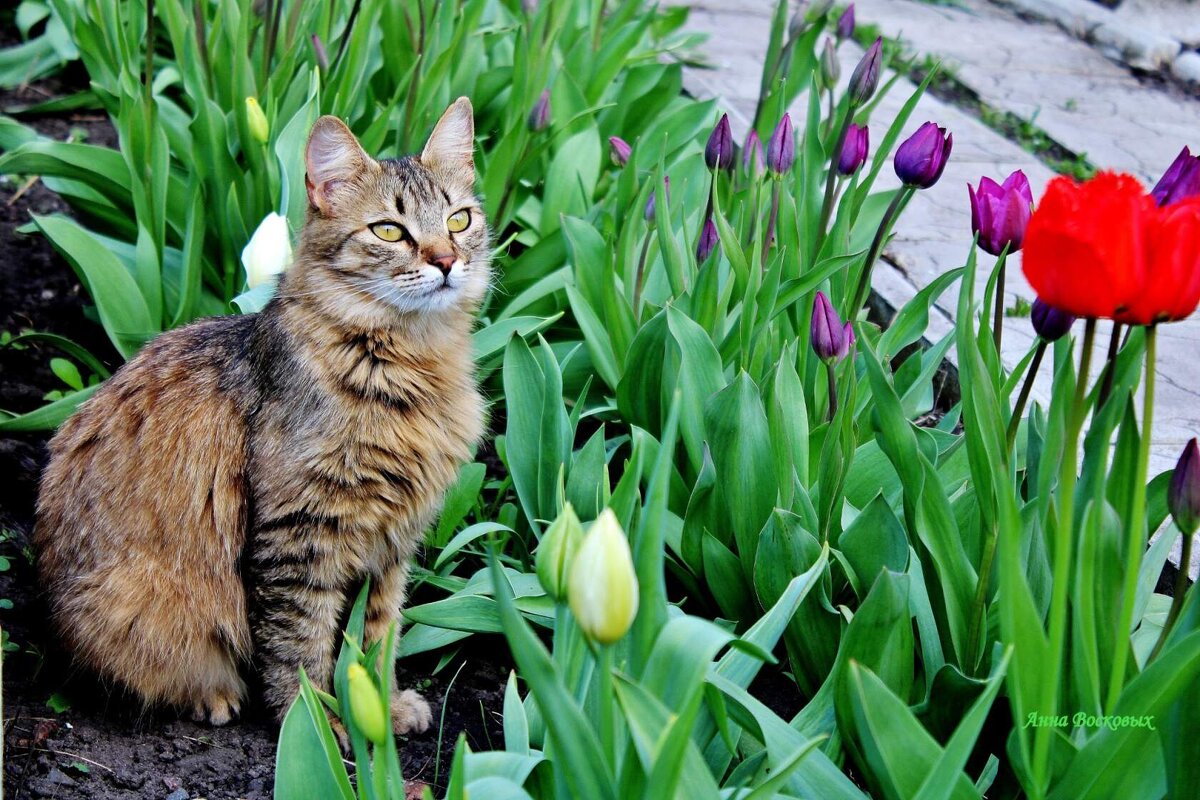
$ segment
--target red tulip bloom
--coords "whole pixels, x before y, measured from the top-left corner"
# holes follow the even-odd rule
[[[1155,210],[1146,217],[1142,237],[1145,254],[1144,287],[1132,300],[1127,311],[1117,315],[1117,321],[1142,325],[1158,322],[1182,320],[1192,314],[1200,301],[1200,197],[1192,197]]]

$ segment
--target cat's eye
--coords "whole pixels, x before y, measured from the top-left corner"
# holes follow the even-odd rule
[[[470,225],[470,213],[468,209],[462,209],[450,216],[447,220],[447,226],[449,231],[455,233],[465,230]]]
[[[371,231],[380,239],[387,242],[398,242],[405,238],[405,229],[401,226],[397,224],[388,222],[381,222],[369,226]]]

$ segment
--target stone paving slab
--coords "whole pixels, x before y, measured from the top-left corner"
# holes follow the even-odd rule
[[[1158,98],[1148,100],[1156,116],[1125,128],[1107,122],[1085,132],[1072,130],[1090,123],[1065,113],[1086,101],[1087,120],[1124,113],[1127,103],[1144,103],[1149,92],[1119,67],[1057,29],[1026,23],[980,0],[961,0],[965,8],[950,8],[900,0],[858,0],[858,20],[879,23],[889,35],[902,26],[909,39],[922,23],[938,29],[940,48],[917,48],[960,60],[959,76],[989,103],[1005,107],[991,98],[1024,103],[1027,113],[1038,107],[1028,96],[1041,97],[1042,111],[1037,120],[1043,127],[1051,89],[1061,98],[1076,96],[1073,105],[1060,98],[1064,115],[1056,123],[1062,133],[1090,135],[1098,151],[1106,141],[1117,166],[1149,180],[1166,166],[1184,142],[1200,133],[1195,123],[1184,132],[1178,108],[1167,110]],[[1026,172],[1037,198],[1054,174],[1043,162],[960,110],[926,94],[917,106],[904,135],[926,120],[934,120],[954,132],[954,153],[938,185],[915,194],[875,272],[874,289],[897,308],[939,275],[964,263],[970,238],[970,215],[966,184],[986,175],[1000,180],[1016,168]],[[688,29],[711,34],[705,51],[715,70],[688,70],[684,85],[696,95],[720,97],[739,138],[745,134],[753,114],[772,3],[767,0],[702,0],[693,3]],[[1200,321],[1194,319],[1160,328],[1159,380],[1151,462],[1152,474],[1172,467],[1186,440],[1200,432],[1200,402],[1195,355],[1200,344]],[[877,142],[915,87],[901,78],[871,117]],[[1006,325],[1002,357],[1013,366],[1030,348],[1034,339],[1028,320],[1012,320]],[[952,330],[958,292],[956,286],[944,294],[930,318],[929,338],[935,341]],[[1008,270],[1007,304],[1034,296],[1013,259]],[[1024,96],[993,77],[1003,70],[979,65],[992,53],[1003,59],[1010,75],[1019,77],[1028,94]],[[863,51],[847,42],[841,48],[843,86]],[[1049,365],[1043,365],[1033,398],[1047,403],[1050,383]],[[981,297],[992,258],[982,254],[975,296]],[[886,167],[879,179],[880,190],[899,185],[892,171]],[[985,48],[980,42],[1002,42],[1004,35],[1024,46]],[[1141,145],[1153,126],[1158,156]],[[1097,359],[1107,341],[1108,326],[1099,326]],[[1192,564],[1193,575],[1200,566],[1199,557]],[[1200,104],[1193,104],[1190,113],[1199,113]],[[1105,163],[1088,149],[1095,162]]]

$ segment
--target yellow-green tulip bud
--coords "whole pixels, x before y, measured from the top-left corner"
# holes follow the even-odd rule
[[[560,514],[543,536],[536,553],[536,571],[539,581],[548,595],[557,601],[566,600],[569,571],[579,546],[584,537],[582,526],[571,504],[567,503]]]
[[[350,711],[354,722],[369,740],[377,744],[384,744],[388,735],[388,726],[384,711],[381,697],[376,686],[364,667],[355,663],[349,666],[347,673]]]
[[[571,568],[568,589],[570,607],[581,629],[593,641],[603,644],[614,644],[627,633],[637,613],[639,598],[638,583],[627,538],[611,509],[605,509],[592,525],[579,548]]]
[[[251,136],[257,141],[264,144],[269,141],[269,124],[266,116],[255,97],[246,97],[246,109],[247,123]]]

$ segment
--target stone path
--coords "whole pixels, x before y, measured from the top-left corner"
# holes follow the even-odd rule
[[[1149,184],[1156,180],[1184,144],[1200,147],[1200,103],[1138,83],[1125,68],[1055,26],[1028,22],[985,0],[958,0],[952,7],[905,0],[857,0],[858,21],[878,24],[886,35],[906,39],[917,53],[941,56],[987,105],[1030,119],[1068,149],[1085,154],[1096,166],[1131,172]],[[933,279],[964,262],[969,244],[970,214],[966,183],[977,184],[982,174],[999,180],[1019,168],[1030,178],[1036,199],[1054,174],[1044,163],[959,109],[926,94],[911,117],[904,136],[925,120],[934,120],[954,132],[954,153],[939,184],[915,194],[875,274],[874,289],[897,308]],[[770,0],[693,0],[688,29],[712,34],[704,50],[715,70],[689,70],[684,83],[695,95],[721,98],[739,137],[748,129],[758,89],[762,55],[773,4]],[[1200,433],[1200,372],[1194,364],[1200,345],[1200,316],[1160,328],[1159,382],[1151,459],[1151,474],[1172,468],[1186,440]],[[877,141],[915,87],[901,78],[872,116],[873,140]],[[1028,320],[1012,318],[1006,327],[1002,357],[1011,367],[1026,353],[1034,340]],[[935,340],[952,330],[952,311],[957,305],[956,289],[945,293],[931,319],[929,338]],[[1007,306],[1035,295],[1010,261]],[[841,48],[843,84],[863,51],[847,42]],[[1045,366],[1033,396],[1045,403],[1049,387],[1049,369]],[[976,296],[981,296],[991,258],[983,254]],[[878,188],[891,188],[899,183],[886,167]],[[1102,325],[1098,342],[1107,343],[1107,331]]]

